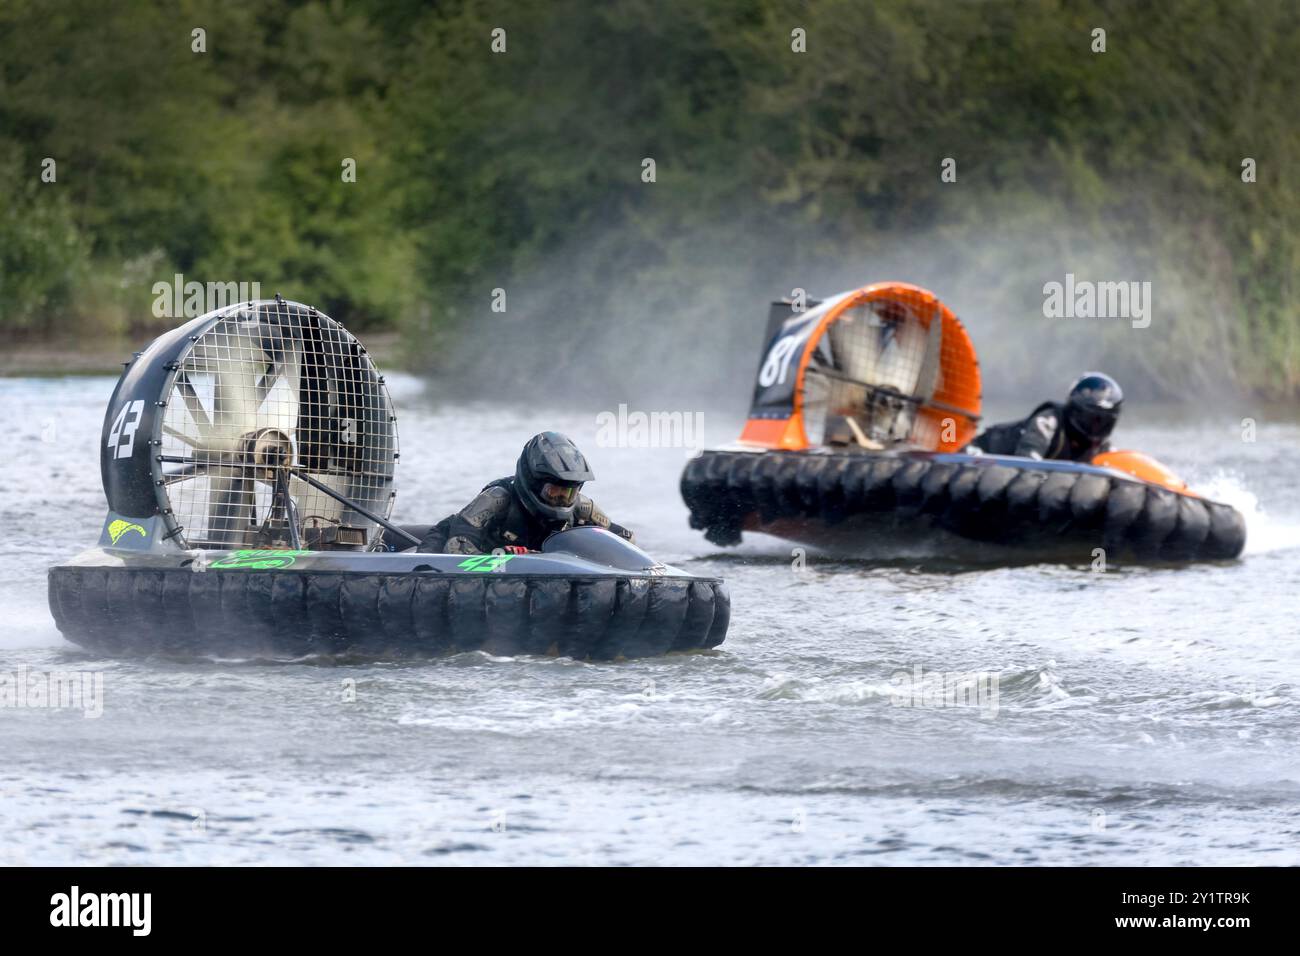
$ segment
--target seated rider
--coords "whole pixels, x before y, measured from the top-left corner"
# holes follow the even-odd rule
[[[1120,415],[1123,396],[1120,386],[1110,376],[1097,372],[1087,372],[1075,382],[1065,403],[1046,402],[1039,406],[1024,420],[991,426],[971,442],[965,451],[970,454],[983,453],[1026,457],[1038,460],[1055,459],[1089,462],[1095,456],[1110,450],[1109,437]]]
[[[516,553],[540,549],[542,542],[552,534],[576,526],[590,525],[608,529],[632,542],[633,532],[611,522],[590,498],[578,493],[584,483],[595,479],[584,456],[569,438],[557,432],[543,432],[529,440],[518,460],[515,475],[490,482],[466,507],[434,525],[422,540],[418,551],[460,554],[487,554],[496,549]]]

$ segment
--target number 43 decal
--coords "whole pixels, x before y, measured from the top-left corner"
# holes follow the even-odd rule
[[[107,447],[115,459],[130,457],[133,451],[134,438],[142,417],[144,404],[144,400],[135,400],[124,405],[114,421],[107,442]]]

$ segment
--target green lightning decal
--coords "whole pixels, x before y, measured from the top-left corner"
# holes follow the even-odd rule
[[[461,562],[458,566],[461,570],[476,572],[489,572],[499,570],[515,556],[510,554],[487,554],[473,556]]]

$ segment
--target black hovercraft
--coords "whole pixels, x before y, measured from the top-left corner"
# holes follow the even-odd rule
[[[474,650],[610,659],[714,647],[725,638],[731,609],[721,580],[694,577],[660,563],[617,535],[589,526],[560,532],[546,541],[541,553],[464,556],[416,552],[419,536],[390,522],[398,448],[395,416],[384,382],[361,343],[335,321],[310,307],[275,297],[211,312],[161,336],[129,363],[114,392],[104,421],[100,467],[109,509],[98,546],[49,570],[49,603],[57,626],[68,640],[98,653],[294,657],[317,654],[396,658]]]

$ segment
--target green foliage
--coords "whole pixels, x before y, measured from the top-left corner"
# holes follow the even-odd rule
[[[1299,127],[1291,120],[1300,82],[1300,19],[1284,0],[1205,0],[1164,5],[1118,0],[1086,5],[1059,0],[821,0],[664,0],[459,2],[145,2],[130,4],[9,2],[0,9],[0,252],[3,326],[55,332],[54,324],[147,318],[150,297],[125,277],[150,267],[200,280],[255,281],[364,325],[403,328],[428,357],[477,336],[489,350],[508,333],[537,343],[519,365],[618,358],[616,345],[650,322],[693,336],[694,354],[680,375],[704,375],[719,351],[751,353],[762,301],[800,284],[818,293],[886,277],[928,281],[974,323],[986,370],[1040,367],[1045,349],[1068,364],[1084,353],[1173,393],[1218,382],[1279,397],[1300,394],[1300,294],[1293,279],[1300,260]],[[1140,341],[1123,325],[1042,329],[1042,284],[1069,272],[1096,278],[1153,280],[1163,316]],[[646,363],[668,358],[667,335],[637,342]],[[489,312],[492,288],[510,290],[509,317]],[[59,159],[58,185],[37,181],[44,156]],[[939,162],[957,159],[958,183],[940,183]],[[190,51],[193,28],[207,30],[208,53]],[[1258,161],[1258,183],[1241,182],[1243,158]],[[791,52],[793,28],[806,30],[808,53]],[[490,51],[493,29],[506,30],[508,53]],[[343,159],[356,160],[357,182],[341,182]],[[1090,50],[1096,27],[1107,30],[1107,52]],[[645,157],[656,160],[656,183],[641,182]]]
[[[265,9],[261,4],[150,3],[105,5],[94,0],[75,0],[55,6],[6,6],[0,16],[0,144],[17,157],[4,165],[3,196],[18,211],[31,206],[33,190],[45,190],[39,217],[0,245],[5,264],[29,261],[56,220],[85,240],[68,254],[52,244],[41,253],[47,267],[24,273],[23,322],[35,323],[44,304],[71,303],[57,319],[69,332],[76,323],[113,330],[140,326],[151,318],[151,282],[131,282],[132,268],[148,262],[158,266],[152,281],[171,281],[174,270],[198,281],[261,282],[265,295],[279,289],[367,325],[394,324],[414,303],[411,237],[395,226],[397,197],[382,144],[383,61],[380,39],[368,22],[333,3]],[[40,161],[48,155],[58,162],[58,183],[39,184]],[[68,264],[52,265],[69,254],[79,258],[80,282],[73,286]],[[191,30],[205,29],[207,53],[193,52]],[[343,182],[343,160],[356,160],[356,182]],[[17,325],[19,312],[5,308],[5,325]]]
[[[52,332],[55,318],[67,305],[86,264],[85,244],[73,221],[68,201],[51,185],[42,185],[37,175],[24,175],[19,157],[10,149],[0,153],[0,177],[16,184],[0,214],[0,326],[10,331],[45,334]]]

